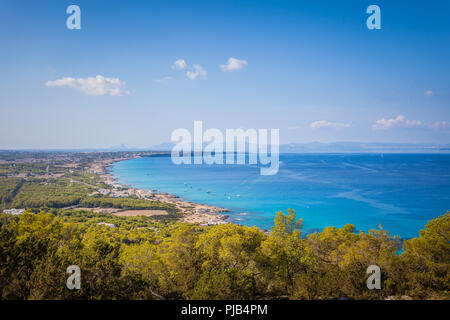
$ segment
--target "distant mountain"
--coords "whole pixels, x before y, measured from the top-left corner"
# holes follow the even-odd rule
[[[311,142],[309,143],[297,143],[281,144],[279,148],[280,153],[450,153],[450,144],[417,144],[395,143],[373,143],[351,142],[335,142],[329,143]],[[145,149],[151,151],[171,151],[175,144],[173,143],[167,142]],[[248,143],[246,146],[248,152]]]
[[[104,150],[115,151],[128,151],[131,149],[129,148],[124,144],[119,145],[121,146],[113,146],[109,148],[108,148]]]
[[[394,143],[370,143],[348,142],[341,142],[325,143],[314,142],[310,143],[295,143],[280,145],[280,153],[422,153],[445,152],[450,152],[450,144],[443,145],[435,144],[416,144]]]
[[[168,142],[166,143],[162,143],[158,145],[152,146],[145,150],[154,151],[171,151],[172,149],[175,145],[176,144]]]

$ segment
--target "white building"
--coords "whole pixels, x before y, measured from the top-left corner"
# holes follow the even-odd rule
[[[25,212],[25,209],[7,209],[2,211],[4,212],[4,213],[17,215],[21,214]]]
[[[99,225],[105,225],[112,228],[115,227],[117,227],[113,224],[103,222],[99,222],[99,223],[96,224]]]

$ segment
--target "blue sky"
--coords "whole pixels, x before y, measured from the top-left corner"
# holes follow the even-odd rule
[[[169,141],[171,132],[178,128],[193,129],[193,120],[202,120],[205,128],[280,128],[280,143],[320,141],[400,142],[419,143],[450,143],[450,3],[446,1],[219,1],[99,1],[10,1],[0,0],[0,148],[101,148],[125,144],[131,147],[145,147]],[[71,3],[81,7],[81,30],[68,30],[66,9]],[[373,3],[381,8],[381,30],[368,30],[366,8]],[[115,84],[101,78],[102,88],[92,87],[88,78],[98,76],[117,79]],[[243,62],[233,70],[221,70],[230,57]],[[172,67],[179,58],[186,62],[186,68],[179,70]],[[81,79],[78,86],[64,78]]]

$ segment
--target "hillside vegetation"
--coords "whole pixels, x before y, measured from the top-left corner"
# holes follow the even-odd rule
[[[344,297],[359,299],[414,298],[449,299],[450,243],[450,212],[429,222],[419,237],[404,241],[402,254],[398,254],[400,242],[383,230],[356,233],[353,225],[347,225],[342,228],[329,227],[318,233],[301,237],[302,220],[297,220],[294,211],[277,213],[273,229],[268,235],[258,229],[231,224],[209,227],[204,227],[176,222],[160,222],[144,217],[127,218],[81,211],[65,211],[53,209],[55,214],[26,212],[20,216],[0,214],[0,293],[2,299],[271,299],[331,299]],[[372,264],[379,265],[382,273],[382,290],[368,290],[366,286],[366,268]],[[71,265],[78,265],[81,270],[81,289],[71,291],[66,288],[66,268]],[[99,224],[99,222],[112,223],[115,227]]]

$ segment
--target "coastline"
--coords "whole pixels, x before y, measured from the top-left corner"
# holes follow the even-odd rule
[[[225,208],[188,201],[182,199],[178,196],[167,193],[158,193],[156,189],[149,190],[141,189],[119,184],[116,177],[108,170],[114,163],[127,160],[142,158],[142,156],[135,155],[135,156],[94,161],[88,165],[87,171],[98,175],[103,182],[114,190],[119,194],[126,197],[137,197],[142,199],[158,201],[174,205],[183,215],[181,222],[193,223],[205,226],[230,223],[228,220],[228,215],[223,213],[231,211]],[[160,153],[156,153],[148,156],[155,156]]]

